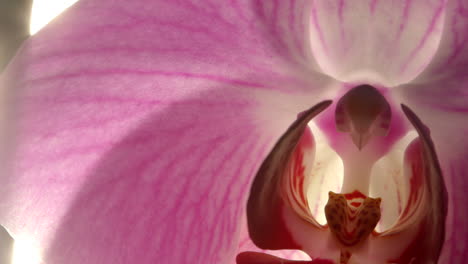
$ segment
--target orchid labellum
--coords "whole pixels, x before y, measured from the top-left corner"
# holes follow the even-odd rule
[[[15,240],[14,254],[37,256],[31,263],[63,264],[140,263],[266,264],[283,263],[457,264],[466,262],[468,234],[466,197],[468,164],[468,48],[468,4],[467,0],[269,1],[228,1],[82,0],[26,42],[0,78],[1,94],[0,129],[0,222]],[[271,252],[282,249],[302,250],[311,258],[302,260],[288,258],[289,251]]]

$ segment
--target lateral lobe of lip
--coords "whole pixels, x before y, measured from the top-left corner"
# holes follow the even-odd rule
[[[299,249],[302,247],[296,243],[284,221],[282,214],[283,210],[282,208],[289,205],[285,203],[281,195],[282,181],[282,177],[286,177],[285,172],[292,154],[308,123],[311,119],[330,105],[331,101],[325,101],[313,107],[304,113],[294,122],[283,136],[279,140],[258,171],[251,188],[247,208],[247,212],[249,232],[252,239],[257,246],[264,249]]]

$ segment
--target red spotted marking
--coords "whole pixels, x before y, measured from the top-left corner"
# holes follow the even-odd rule
[[[344,197],[348,200],[350,200],[360,198],[364,199],[368,197],[367,196],[363,194],[359,191],[357,190],[355,190],[351,193],[344,194]]]
[[[329,192],[329,199],[327,204],[325,207],[325,214],[331,233],[345,246],[354,246],[365,240],[374,230],[381,216],[380,207],[381,199],[366,197],[359,207],[352,207],[347,201],[346,196],[355,199],[356,196],[360,198],[361,196],[359,192],[356,191],[350,194],[336,194],[332,192]]]

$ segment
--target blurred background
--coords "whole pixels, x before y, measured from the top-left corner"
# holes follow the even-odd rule
[[[30,34],[30,26],[32,6],[32,0],[0,0],[0,71],[2,71],[16,52],[18,48],[24,40],[28,38]]]
[[[67,8],[78,0],[0,0],[0,75],[14,56],[24,41],[37,32]],[[33,255],[22,247],[15,245],[13,239],[5,228],[0,224],[0,264],[38,264]],[[0,87],[0,89],[6,89],[6,87]],[[3,94],[0,90],[0,95]]]
[[[36,33],[67,8],[77,2],[77,0],[0,0],[0,72],[3,70],[14,55],[23,41],[32,35]]]

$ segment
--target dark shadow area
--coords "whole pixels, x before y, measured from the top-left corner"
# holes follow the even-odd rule
[[[29,28],[32,4],[32,0],[2,0],[0,3],[0,72],[2,72],[5,67],[16,52],[23,41],[29,37]]]
[[[11,262],[13,247],[14,242],[13,239],[8,232],[4,227],[0,225],[0,264],[10,264]]]

